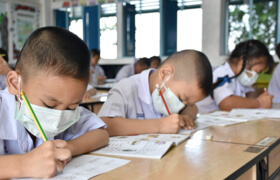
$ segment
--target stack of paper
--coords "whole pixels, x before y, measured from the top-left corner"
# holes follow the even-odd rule
[[[145,135],[131,136],[121,136],[111,137],[109,143],[109,145],[105,147],[95,151],[93,151],[93,153],[113,155],[126,156],[130,157],[153,158],[160,159],[168,150],[172,145],[178,145],[188,138],[189,138],[189,135],[173,134],[143,134]]]

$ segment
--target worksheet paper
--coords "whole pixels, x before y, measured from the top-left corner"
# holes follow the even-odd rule
[[[179,144],[188,138],[189,138],[189,135],[169,134],[144,134],[146,135],[130,136],[123,136],[111,137],[108,146],[105,147],[95,151],[93,151],[93,153],[102,154],[115,155],[133,157],[148,158],[152,158],[159,159],[167,152],[169,148],[173,145]]]
[[[91,155],[82,155],[74,158],[67,164],[62,173],[59,173],[55,176],[49,179],[54,180],[87,180],[95,176],[108,172],[117,168],[125,165],[131,161],[127,160],[115,158],[101,156]],[[30,178],[19,178],[22,180],[34,180],[36,179]]]
[[[179,130],[178,134],[190,134],[196,131],[207,128],[211,126],[211,124],[209,124],[198,122],[197,120],[195,121],[196,127],[196,128],[191,130],[181,129]]]
[[[233,117],[245,118],[252,120],[257,120],[265,118],[280,118],[280,110],[276,109],[232,109],[229,115]]]

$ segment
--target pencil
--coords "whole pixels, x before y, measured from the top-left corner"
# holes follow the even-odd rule
[[[168,113],[168,115],[172,115],[171,114],[165,100],[161,91],[157,85],[157,88],[161,97],[164,104]]]
[[[27,107],[37,127],[44,141],[47,141],[48,140],[38,120],[35,113],[34,112],[24,92],[22,90],[21,95],[21,96]]]
[[[4,57],[6,55],[4,54],[0,54],[1,57]]]
[[[267,94],[267,90],[268,89],[264,88],[264,92],[267,96],[268,92]]]

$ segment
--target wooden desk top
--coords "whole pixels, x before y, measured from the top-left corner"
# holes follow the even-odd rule
[[[191,139],[197,139],[204,140],[206,139],[206,135],[213,135],[212,141],[223,142],[235,143],[251,145],[258,143],[258,142],[267,137],[276,137],[276,140],[278,140],[280,136],[280,120],[266,119],[267,120],[250,121],[250,122],[233,125],[224,127],[213,126],[196,132],[192,135]],[[272,144],[273,142],[269,144],[268,145],[268,146]]]
[[[97,180],[120,179],[125,180],[160,179],[160,180],[171,179],[177,180],[184,179],[205,179],[209,180],[214,179],[224,179],[231,175],[239,169],[246,167],[248,168],[244,171],[251,167],[247,167],[251,162],[261,157],[263,158],[266,152],[266,146],[260,152],[256,153],[244,152],[249,146],[248,145],[225,143],[207,141],[197,140],[188,140],[177,147],[173,147],[162,159],[133,158],[116,156],[115,157],[132,160],[129,164],[93,178],[91,179]]]

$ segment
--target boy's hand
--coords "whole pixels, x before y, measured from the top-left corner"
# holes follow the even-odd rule
[[[189,129],[193,129],[195,128],[195,124],[193,120],[187,115],[172,114],[169,116],[167,116],[160,119],[160,133],[176,133],[181,129],[179,128]]]
[[[272,106],[272,100],[274,96],[266,93],[262,93],[258,98],[259,102],[260,101],[262,109],[263,108],[271,108]]]
[[[72,158],[70,150],[65,148],[67,144],[67,142],[62,140],[56,140],[52,141],[49,141],[45,142],[41,145],[33,150],[24,155],[24,157],[22,160],[24,177],[46,178],[49,178],[55,175],[56,175],[57,172],[61,172],[63,170],[66,163],[66,161]]]

